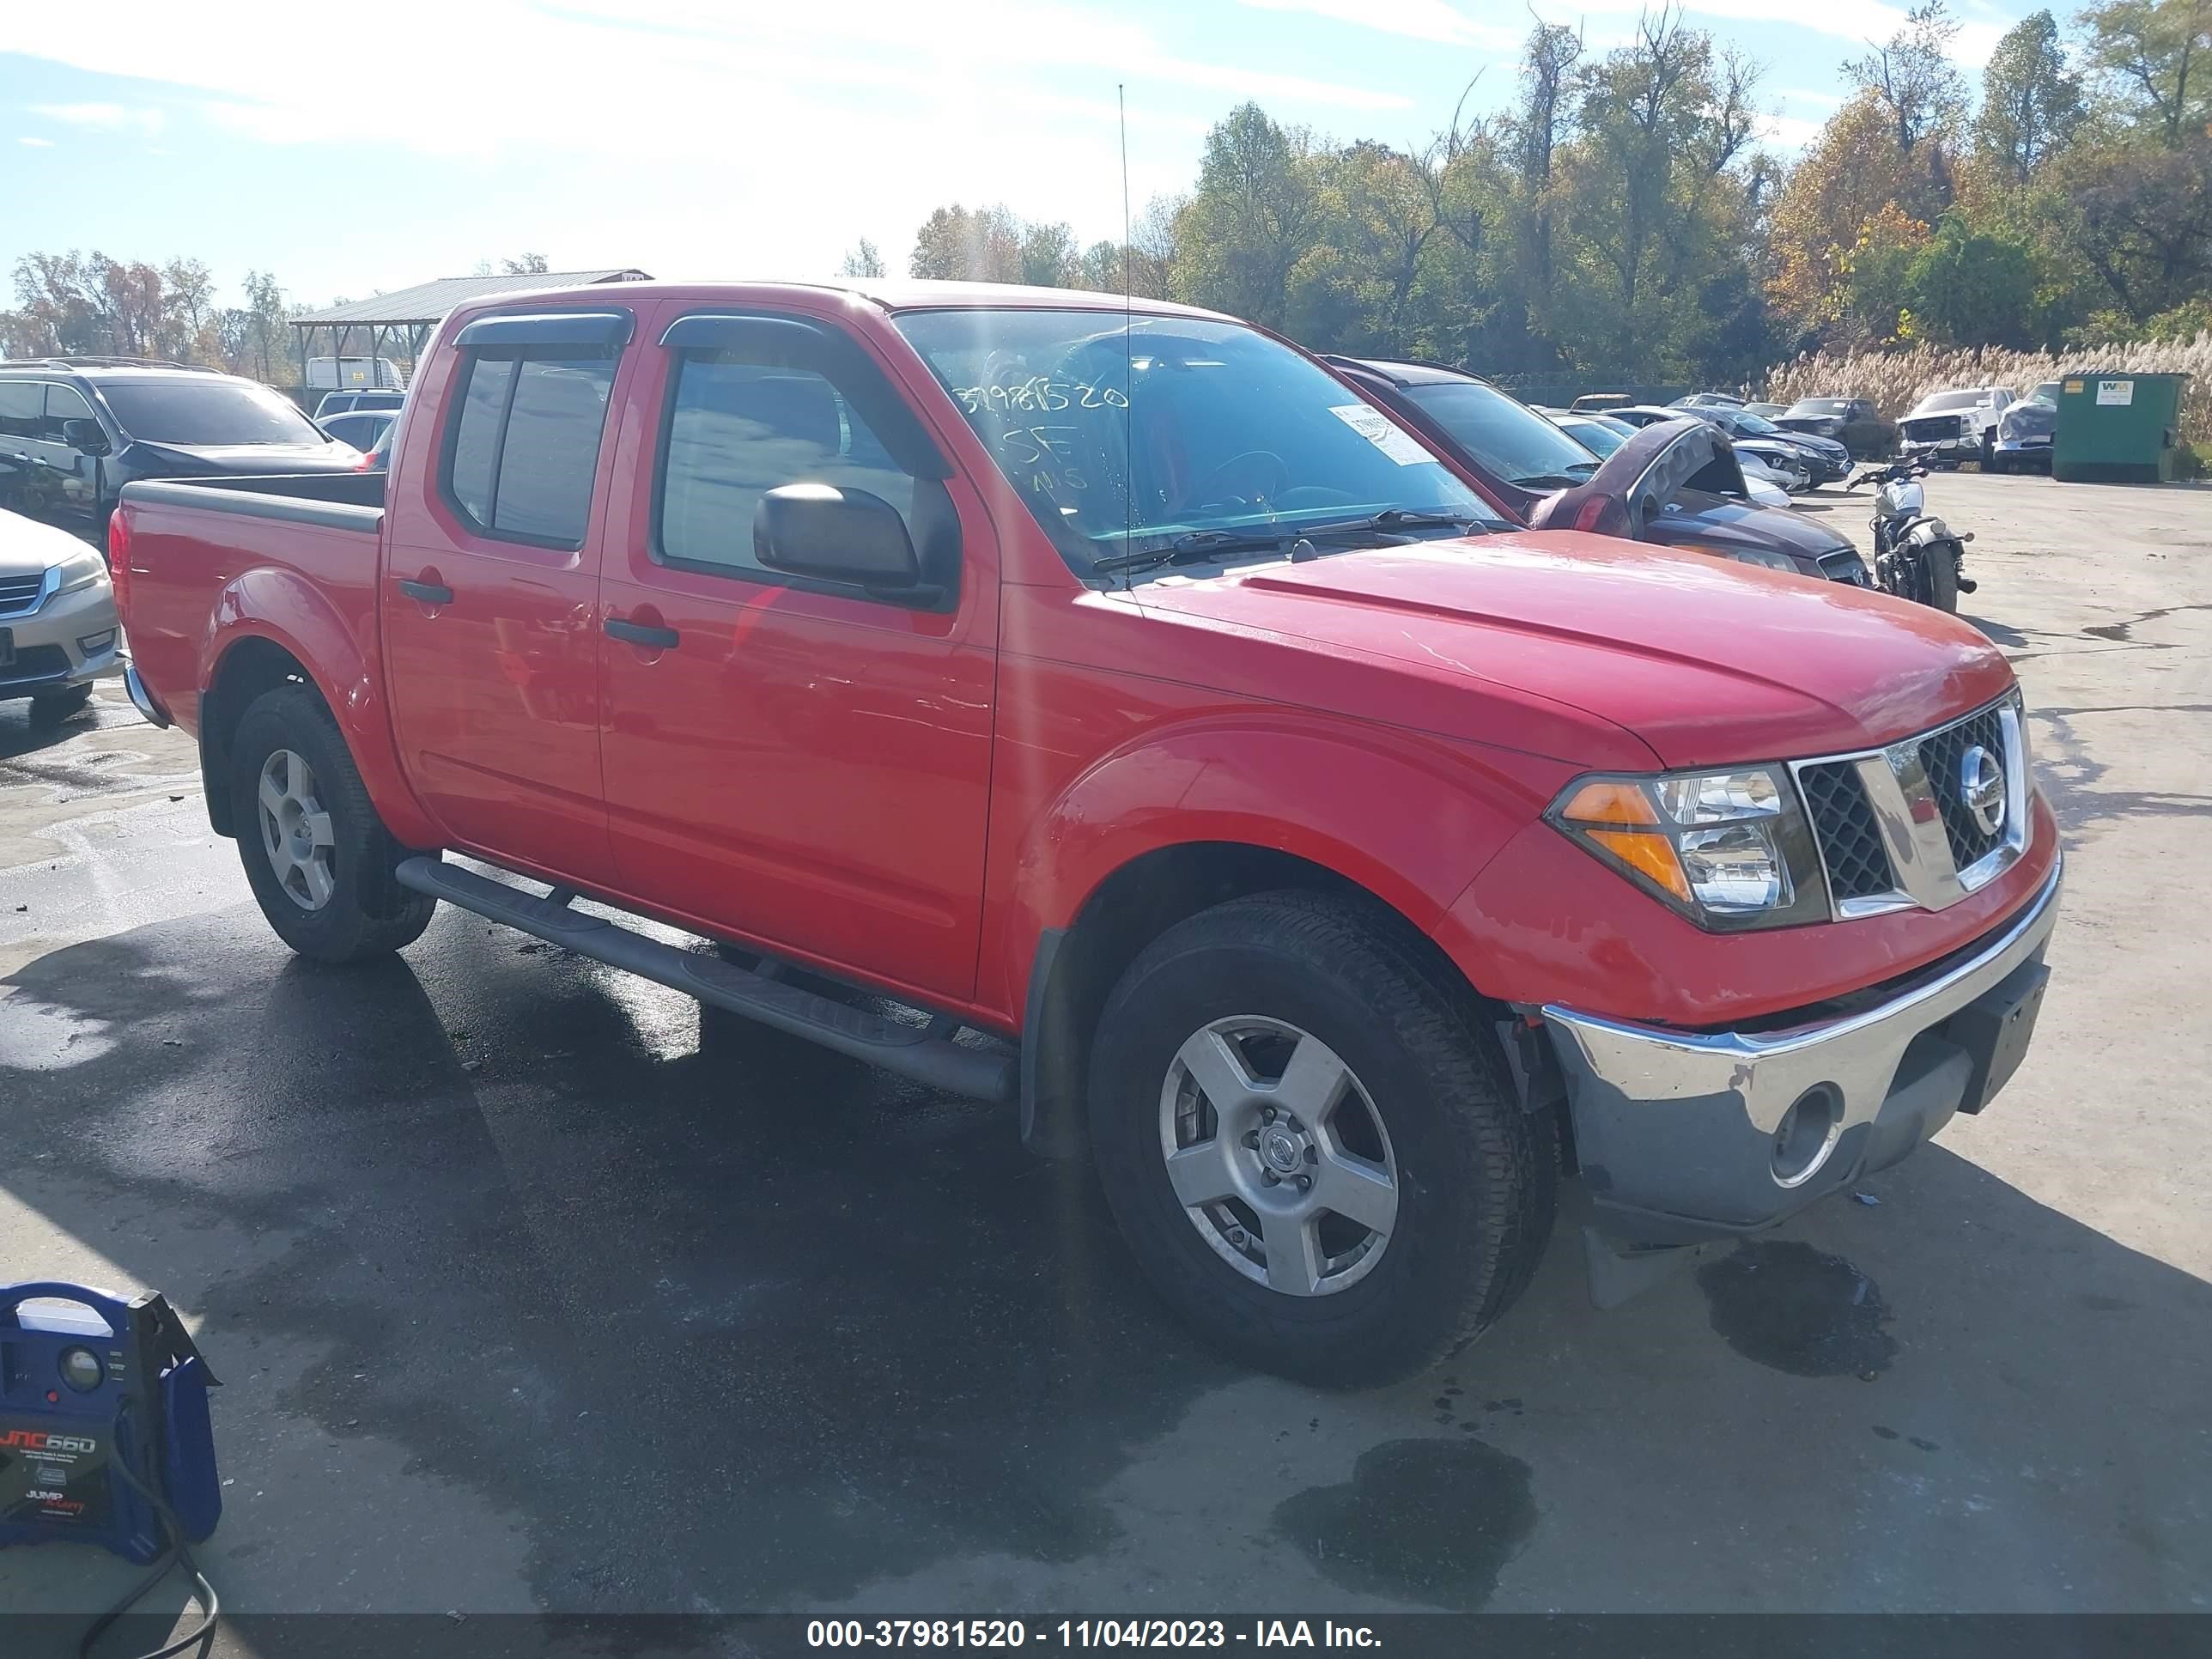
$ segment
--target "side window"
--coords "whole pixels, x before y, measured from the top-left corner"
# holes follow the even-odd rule
[[[58,444],[65,442],[63,428],[66,421],[95,419],[92,408],[81,393],[73,387],[50,384],[46,390],[45,406],[38,436],[45,441]]]
[[[0,380],[0,436],[24,439],[34,438],[42,416],[44,385],[38,382],[18,380]]]
[[[612,354],[575,356],[558,347],[536,349],[511,348],[472,352],[447,455],[445,480],[449,502],[477,527],[495,537],[556,546],[580,547],[586,532],[594,477],[616,362]]]
[[[753,515],[763,493],[784,484],[813,483],[869,491],[897,509],[927,565],[935,507],[944,492],[902,468],[836,382],[820,371],[761,352],[690,349],[680,354],[666,417],[654,552],[662,561],[732,574],[787,580],[761,565],[753,552]]]

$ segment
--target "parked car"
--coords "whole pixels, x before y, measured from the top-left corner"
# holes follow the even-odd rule
[[[1761,405],[1753,411],[1765,416],[1782,429],[1840,441],[1853,458],[1875,458],[1887,454],[1894,447],[1897,434],[1893,426],[1881,417],[1877,405],[1869,398],[1841,396],[1802,398],[1780,412]]]
[[[1750,402],[1742,405],[1747,411],[1772,420],[1786,412],[1786,405],[1766,402]]]
[[[1828,458],[1818,457],[1806,447],[1810,441],[1791,434],[1777,433],[1770,435],[1738,436],[1714,416],[1735,413],[1705,408],[1678,409],[1662,406],[1632,405],[1608,411],[1613,417],[1640,428],[1663,420],[1688,417],[1705,419],[1730,434],[1740,461],[1754,462],[1766,471],[1786,477],[1796,476],[1803,479],[1790,492],[1809,489],[1824,479]]]
[[[356,410],[319,418],[316,423],[331,439],[345,444],[366,455],[398,417],[398,409]]]
[[[1702,392],[1689,394],[1674,400],[1674,406],[1680,408],[1722,408],[1740,409],[1744,407],[1746,400],[1740,396],[1723,392]]]
[[[1437,366],[1326,355],[1325,361],[1472,477],[1487,497],[1525,526],[1545,497],[1590,483],[1601,459],[1559,426],[1476,376]],[[1686,469],[1682,481],[1636,524],[1637,538],[1820,579],[1870,585],[1868,569],[1851,542],[1789,513],[1749,503],[1740,477],[1690,477]],[[1723,438],[1717,447],[1732,468],[1735,459]]]
[[[1739,443],[1780,444],[1791,447],[1803,461],[1814,487],[1846,477],[1850,471],[1850,452],[1839,440],[1816,434],[1786,429],[1764,417],[1746,410],[1718,407],[1705,407],[1690,411],[1717,424]]]
[[[404,406],[406,392],[398,389],[364,389],[337,390],[325,392],[317,404],[315,418],[319,422],[336,415],[364,410],[397,411]]]
[[[2050,470],[2057,423],[2060,381],[2054,380],[2038,384],[2028,396],[2010,404],[1999,417],[1990,464],[1993,471]]]
[[[2013,392],[2001,386],[1941,391],[1927,395],[1899,422],[1900,453],[1903,459],[1957,463],[1972,459],[1987,465],[1993,460],[1998,419],[2014,400]]]
[[[106,567],[100,553],[60,529],[13,512],[0,510],[0,700],[30,698],[34,719],[60,718],[87,702],[96,681],[121,672],[119,621]]]
[[[1570,406],[1572,412],[1580,413],[1602,412],[1612,413],[1620,406],[1629,404],[1632,400],[1626,393],[1590,393],[1574,398]]]
[[[981,284],[635,284],[467,303],[440,324],[385,477],[129,485],[112,534],[141,711],[197,734],[209,806],[275,933],[300,954],[336,963],[384,957],[421,935],[440,899],[937,1088],[1005,1103],[1032,1148],[1090,1158],[1139,1270],[1203,1337],[1253,1364],[1331,1382],[1401,1376],[1470,1339],[1516,1301],[1553,1231],[1561,1164],[1588,1175],[1594,1272],[1640,1273],[1656,1247],[1756,1233],[1905,1156],[1959,1111],[1980,1112],[2021,1061],[2039,1009],[2060,878],[2058,831],[2027,763],[2019,689],[2002,650],[1962,622],[1881,595],[1601,535],[1522,532],[1396,418],[1296,348],[1225,317],[1146,299]],[[784,976],[794,963],[915,1011],[898,1018]],[[740,961],[676,947],[627,917],[706,935]],[[1578,488],[1599,521],[1635,507]]]
[[[143,478],[350,470],[360,453],[326,437],[289,399],[257,382],[209,370],[111,359],[65,358],[0,362],[0,506],[104,545],[107,520],[125,483]]]

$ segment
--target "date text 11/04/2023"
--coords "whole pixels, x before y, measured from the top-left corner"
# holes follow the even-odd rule
[[[1235,1622],[1222,1620],[1100,1619],[1049,1620],[935,1619],[932,1620],[809,1620],[805,1633],[809,1648],[1018,1648],[1033,1644],[1074,1649],[1130,1648],[1376,1648],[1382,1644],[1372,1626],[1324,1620],[1258,1619]]]

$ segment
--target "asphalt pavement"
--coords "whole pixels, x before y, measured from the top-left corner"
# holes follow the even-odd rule
[[[185,1311],[224,1385],[214,1401],[225,1516],[202,1559],[236,1610],[1212,1613],[1227,1610],[2201,1610],[2212,1604],[2212,1140],[2203,1115],[2212,1026],[2204,965],[2212,830],[2212,494],[1962,476],[1933,480],[1931,505],[1976,532],[1967,611],[2013,657],[2026,684],[2038,767],[2068,840],[2069,884],[2037,1045],[2001,1099],[1863,1190],[1602,1314],[1589,1306],[1570,1217],[1526,1299],[1488,1338],[1427,1376],[1378,1392],[1327,1394],[1238,1371],[1192,1344],[1136,1281],[1101,1202],[1079,1175],[1027,1158],[1005,1112],[940,1097],[447,908],[403,958],[334,971],[289,957],[252,907],[232,847],[206,830],[190,744],[142,725],[115,690],[55,731],[0,706],[0,1274],[161,1289]],[[94,1551],[50,1547],[0,1553],[0,1608],[89,1614],[127,1587],[134,1570]],[[1864,541],[1864,500],[1827,490],[1808,509]]]

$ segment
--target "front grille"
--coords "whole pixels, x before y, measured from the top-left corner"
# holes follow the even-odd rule
[[[1850,761],[1817,763],[1799,769],[1799,780],[1827,868],[1833,901],[1879,896],[1893,892],[1897,882],[1856,763]]]
[[[1919,743],[1920,757],[1939,808],[1955,866],[1963,871],[1996,848],[2002,836],[2002,824],[1996,834],[1985,831],[1973,817],[1964,799],[1960,768],[1961,758],[1974,746],[1980,745],[2003,765],[2007,758],[2002,723],[1998,711],[1993,708],[1969,720],[1930,734]]]
[[[0,576],[0,616],[31,610],[40,599],[44,581],[44,572],[27,575]]]
[[[0,667],[0,689],[32,683],[67,674],[70,665],[65,651],[58,645],[40,645],[16,648],[12,663]]]
[[[1912,441],[1923,442],[1954,440],[1960,435],[1960,422],[1958,416],[1941,416],[1905,421],[1901,425],[1903,437]]]

